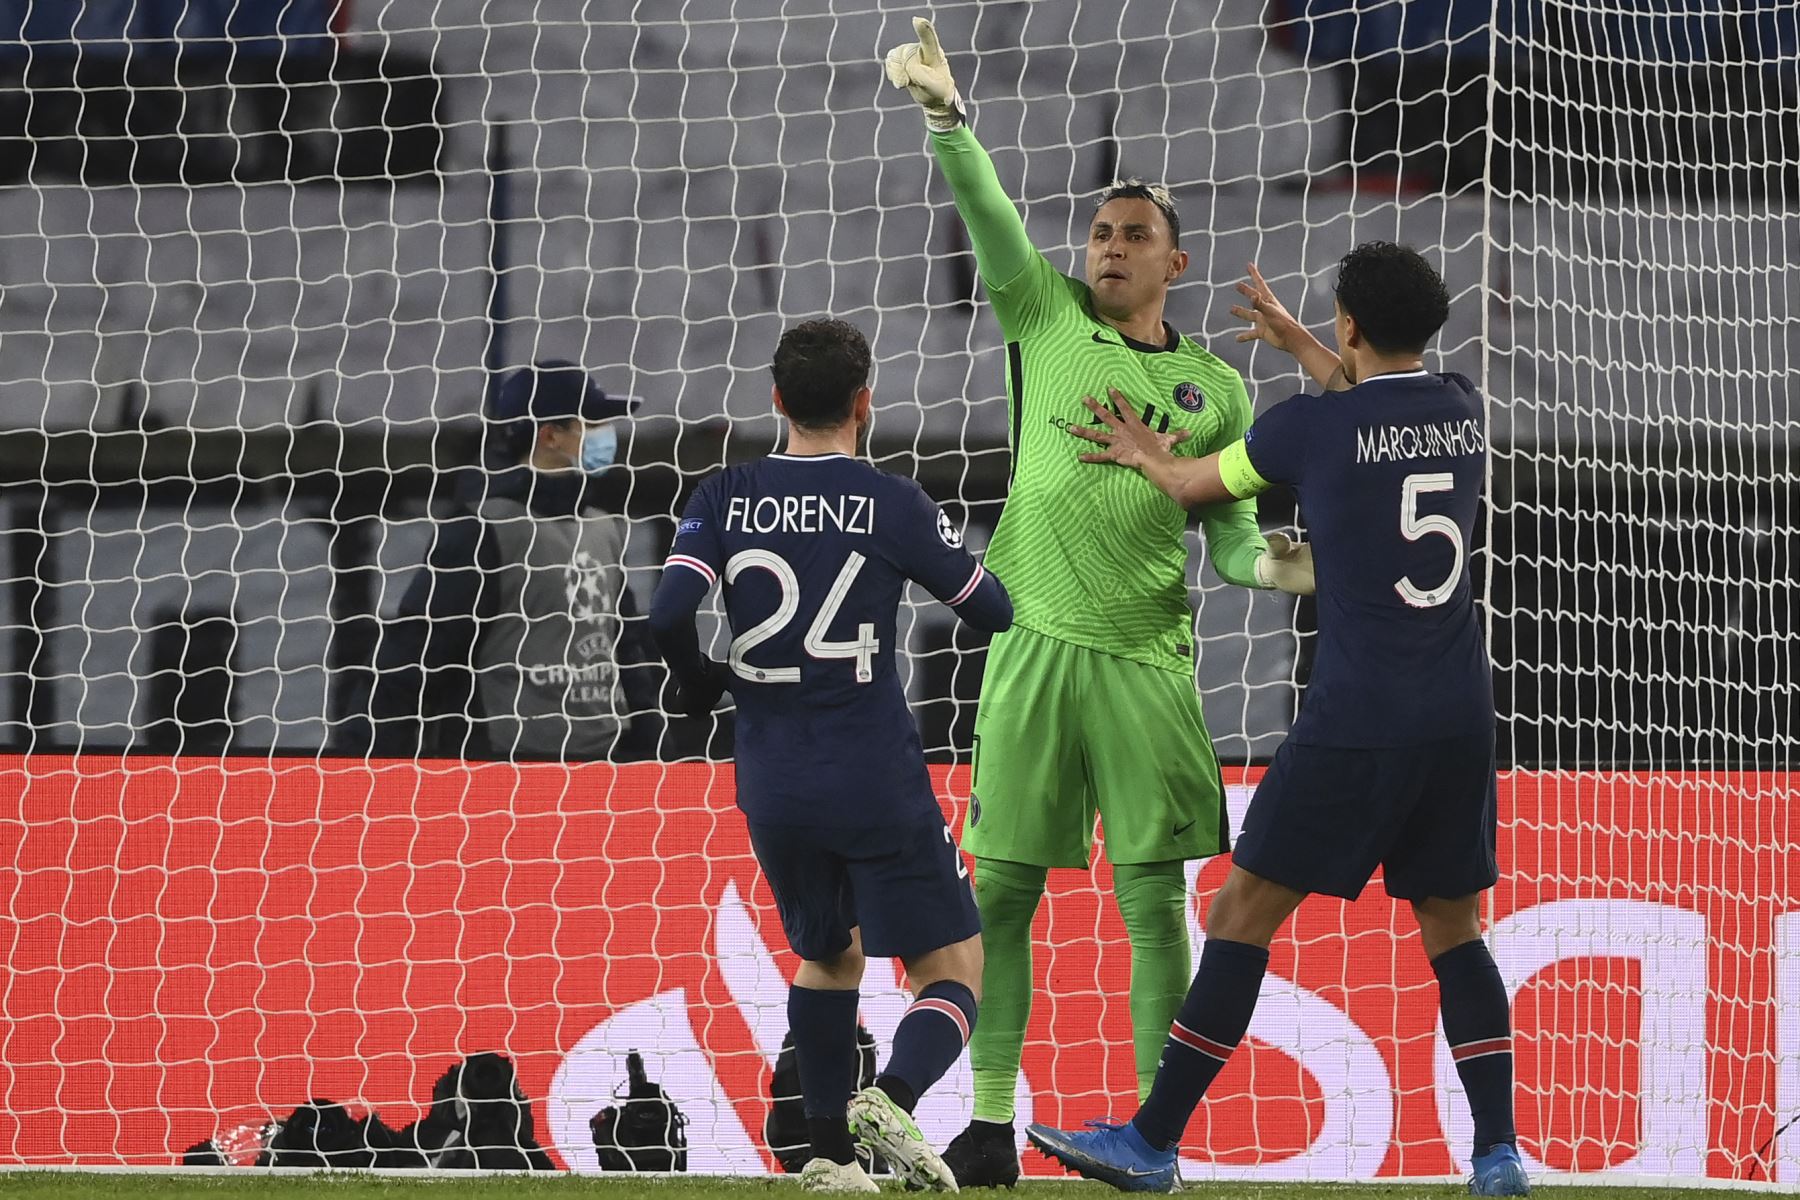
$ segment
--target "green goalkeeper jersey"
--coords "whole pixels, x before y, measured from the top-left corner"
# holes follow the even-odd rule
[[[1077,455],[1087,446],[1066,434],[1067,425],[1098,423],[1082,403],[1085,395],[1105,402],[1109,387],[1118,389],[1155,430],[1192,432],[1176,453],[1203,458],[1239,440],[1251,421],[1251,405],[1239,373],[1187,337],[1170,332],[1165,345],[1151,346],[1132,341],[1094,315],[1088,285],[1060,273],[1030,243],[1022,219],[1002,187],[987,155],[966,125],[931,139],[971,238],[981,276],[1007,342],[1012,468],[1008,499],[986,556],[986,565],[1004,581],[1014,602],[1016,624],[1048,636],[1136,662],[1191,673],[1196,656],[1186,582],[1185,511],[1138,472],[1081,463]],[[1227,582],[1255,587],[1254,560],[1267,548],[1257,524],[1254,499],[1200,509],[1209,558]]]

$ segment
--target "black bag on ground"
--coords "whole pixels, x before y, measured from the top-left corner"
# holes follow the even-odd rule
[[[765,1142],[785,1173],[798,1173],[812,1156],[791,1030],[784,1039],[770,1081],[771,1104],[764,1126]],[[873,1085],[877,1070],[877,1049],[874,1037],[859,1020],[856,1033],[859,1056],[858,1077],[853,1087],[857,1090]],[[886,1172],[886,1165],[878,1158],[865,1160],[865,1166],[876,1172]]]
[[[519,1086],[513,1063],[502,1054],[482,1053],[471,1056],[447,1070],[433,1085],[431,1109],[425,1119],[401,1131],[397,1138],[424,1156],[432,1168],[444,1169],[555,1171],[549,1155],[536,1140],[531,1104]]]
[[[316,1098],[299,1107],[277,1127],[264,1150],[258,1156],[256,1165],[281,1167],[398,1168],[421,1168],[427,1165],[423,1154],[402,1144],[402,1139],[374,1114],[354,1119],[343,1105]]]
[[[620,1104],[605,1107],[590,1120],[590,1128],[602,1171],[623,1171],[685,1172],[688,1168],[688,1144],[685,1132],[687,1119],[659,1085],[648,1080],[642,1056],[636,1050],[627,1054],[628,1089]]]

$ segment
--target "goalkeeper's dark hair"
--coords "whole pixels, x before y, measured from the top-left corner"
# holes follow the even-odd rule
[[[1353,319],[1371,347],[1384,354],[1420,353],[1448,319],[1450,297],[1440,274],[1413,248],[1385,241],[1372,241],[1359,244],[1341,260],[1335,288],[1338,304]]]
[[[1114,199],[1139,199],[1148,200],[1163,214],[1170,230],[1173,245],[1179,249],[1181,225],[1179,216],[1171,191],[1165,185],[1149,183],[1134,178],[1116,181],[1101,193],[1096,204],[1096,212]]]
[[[868,341],[857,327],[837,319],[822,318],[806,321],[784,332],[779,342],[770,368],[788,418],[801,428],[823,430],[838,428],[852,417],[854,396],[868,381],[872,360]]]

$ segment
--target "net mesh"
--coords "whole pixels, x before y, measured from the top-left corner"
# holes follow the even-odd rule
[[[483,415],[504,370],[560,358],[642,402],[619,467],[592,486],[615,540],[582,586],[632,643],[683,498],[711,470],[776,446],[766,362],[783,327],[825,311],[861,325],[876,355],[874,461],[920,480],[983,547],[1004,501],[1009,460],[1003,343],[912,103],[885,87],[878,55],[909,35],[914,8],[880,1],[290,0],[286,3],[0,5],[0,509],[0,729],[6,734],[0,927],[12,968],[0,986],[0,1159],[151,1163],[324,1095],[399,1126],[432,1115],[433,1082],[463,1055],[501,1051],[516,1065],[541,1143],[578,1170],[605,1162],[590,1127],[637,1050],[686,1115],[690,1170],[775,1170],[770,1098],[793,964],[731,805],[730,718],[699,724],[663,712],[656,666],[625,661],[614,726],[570,766],[500,749],[463,700],[437,725],[381,720],[383,686],[425,690],[404,661],[418,567],[469,514],[468,489],[504,442]],[[1476,376],[1488,395],[1494,476],[1487,539],[1472,561],[1486,595],[1502,722],[1502,882],[1491,907],[1496,955],[1516,996],[1522,1147],[1541,1170],[1793,1181],[1800,1173],[1800,956],[1792,875],[1792,423],[1800,37],[1784,3],[1040,0],[932,5],[978,133],[1050,261],[1077,275],[1091,196],[1116,176],[1162,178],[1176,190],[1192,262],[1168,318],[1245,373],[1260,410],[1305,384],[1288,359],[1232,341],[1231,286],[1251,259],[1309,325],[1329,321],[1334,263],[1356,241],[1390,237],[1422,248],[1451,284],[1452,315],[1427,364]],[[1355,904],[1309,903],[1279,942],[1258,1022],[1189,1130],[1189,1174],[1329,1179],[1448,1174],[1467,1165],[1466,1108],[1436,1038],[1436,992],[1405,915],[1376,890]],[[1019,1115],[1065,1124],[1132,1103],[1125,941],[1104,869],[1056,878],[1044,912]],[[1249,788],[1288,727],[1310,659],[1310,606],[1222,585],[1193,542],[1199,686],[1240,819]],[[960,810],[983,648],[922,594],[903,613],[904,675],[945,802]],[[880,963],[864,988],[863,1019],[884,1046],[904,1006],[899,979]],[[968,1116],[966,1060],[920,1109],[940,1146]],[[1226,864],[1193,866],[1193,933]],[[1292,501],[1267,496],[1265,526],[1292,524]]]
[[[1538,765],[1581,801],[1566,816],[1518,803],[1501,839],[1528,868],[1497,890],[1494,941],[1521,1027],[1545,1030],[1520,1052],[1521,1124],[1529,1156],[1553,1169],[1596,1171],[1624,1161],[1606,1130],[1627,1119],[1643,1131],[1635,1170],[1744,1179],[1793,1178],[1793,1071],[1759,1035],[1721,1040],[1714,1023],[1768,1010],[1780,1029],[1793,1023],[1791,947],[1725,915],[1778,914],[1794,905],[1791,878],[1758,876],[1755,845],[1794,846],[1786,776],[1743,771],[1791,764],[1791,588],[1780,566],[1794,543],[1788,388],[1794,351],[1792,225],[1800,168],[1791,113],[1796,100],[1796,24],[1791,6],[1688,3],[1669,5],[1521,5],[1504,9],[1495,82],[1484,368],[1496,428],[1489,607],[1505,744],[1515,762]],[[1584,872],[1632,879],[1601,905],[1576,897]],[[1557,1063],[1593,1054],[1585,1084],[1556,1081]],[[1626,851],[1686,835],[1688,851],[1675,857]],[[1755,965],[1773,949],[1775,982],[1765,991]],[[1444,1109],[1453,1129],[1468,1129],[1453,1100]],[[1697,1094],[1709,1115],[1706,1128],[1693,1121]]]

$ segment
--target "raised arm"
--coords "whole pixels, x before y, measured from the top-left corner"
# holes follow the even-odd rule
[[[965,122],[961,98],[932,24],[924,18],[913,19],[918,41],[895,47],[885,58],[889,82],[908,91],[923,108],[934,152],[951,187],[956,206],[968,230],[980,272],[1005,331],[1015,336],[1030,316],[1036,292],[1043,286],[1053,286],[1060,277],[1031,243],[1018,208],[1002,186],[992,162]]]
[[[1295,318],[1275,296],[1254,262],[1247,265],[1251,280],[1237,284],[1237,290],[1248,300],[1247,304],[1233,306],[1230,310],[1233,315],[1251,322],[1251,328],[1237,334],[1237,342],[1262,341],[1273,348],[1293,355],[1307,373],[1327,392],[1347,390],[1351,385],[1343,369],[1339,355],[1327,347]]]
[[[1003,291],[1043,259],[1030,241],[1022,217],[1001,184],[990,157],[967,125],[960,125],[945,133],[932,133],[932,148],[952,191],[956,206],[969,232],[979,272],[991,291]]]

